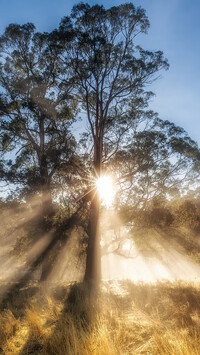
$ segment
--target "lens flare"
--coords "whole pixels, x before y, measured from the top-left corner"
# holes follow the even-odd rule
[[[99,196],[100,199],[103,205],[108,208],[112,206],[114,200],[115,194],[115,192],[112,179],[111,177],[107,175],[104,175],[102,176],[96,180],[96,186]]]

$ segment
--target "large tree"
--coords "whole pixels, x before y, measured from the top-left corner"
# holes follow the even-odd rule
[[[104,172],[104,161],[114,154],[124,142],[123,137],[126,131],[133,129],[134,121],[141,118],[151,94],[146,88],[155,78],[155,74],[160,70],[169,67],[161,51],[153,52],[143,49],[139,46],[137,37],[142,33],[146,33],[149,27],[149,22],[143,9],[135,7],[132,3],[106,9],[98,5],[92,6],[81,3],[73,7],[71,17],[66,17],[61,21],[59,32],[54,31],[54,35],[59,33],[61,46],[64,50],[60,56],[64,73],[65,61],[67,70],[70,57],[74,91],[74,97],[80,105],[83,115],[87,117],[92,138],[93,150],[92,158],[93,164],[93,177],[97,180]],[[98,230],[99,209],[100,205],[97,193],[91,196],[90,209],[90,217],[85,280],[99,280],[101,275],[100,264],[100,238]],[[70,81],[66,79],[67,84]]]
[[[59,72],[56,48],[50,45],[48,34],[36,33],[34,25],[29,23],[21,26],[12,24],[7,27],[4,34],[0,38],[0,128],[1,148],[4,158],[4,170],[3,179],[16,184],[28,193],[39,193],[41,197],[44,215],[51,215],[53,211],[52,206],[52,187],[53,179],[60,169],[69,169],[75,146],[75,142],[70,130],[74,109],[66,92],[64,100],[59,87]]]

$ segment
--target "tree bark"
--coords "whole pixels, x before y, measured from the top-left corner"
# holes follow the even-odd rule
[[[100,241],[99,218],[99,214],[100,206],[99,199],[97,195],[96,194],[91,202],[90,211],[90,215],[88,233],[88,242],[86,258],[86,267],[84,279],[85,281],[95,283],[99,283],[101,279],[101,258]]]
[[[42,199],[42,212],[43,216],[52,217],[54,213],[54,210],[52,201],[51,190],[49,184],[47,183],[48,184],[43,184],[41,189]]]
[[[86,281],[94,284],[98,284],[101,279],[101,260],[100,237],[99,219],[100,209],[100,202],[98,194],[97,194],[96,189],[91,199],[90,212],[88,230],[88,241],[86,257],[86,268],[85,272],[84,281]],[[100,177],[101,173],[102,156],[100,139],[94,139],[94,174],[95,178]]]
[[[42,212],[43,216],[46,216],[51,217],[54,213],[53,205],[52,201],[51,190],[50,182],[48,174],[48,168],[45,154],[40,157],[40,169],[41,181],[41,185],[42,205]]]

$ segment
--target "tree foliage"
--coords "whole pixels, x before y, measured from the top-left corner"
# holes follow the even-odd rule
[[[73,119],[74,108],[69,96],[63,99],[59,86],[59,71],[57,58],[55,49],[50,44],[47,33],[41,34],[36,32],[33,24],[27,24],[25,25],[9,25],[0,39],[0,51],[1,55],[0,68],[0,84],[1,88],[0,103],[0,120],[1,150],[4,154],[8,153],[4,162],[4,179],[20,185],[30,192],[42,192],[44,195],[50,193],[52,180],[56,173],[60,169],[70,169],[70,165],[75,147],[75,141],[70,130],[70,125]]]
[[[71,217],[77,209],[88,224],[87,256],[86,265],[86,280],[97,280],[100,276],[100,249],[99,220],[100,202],[95,190],[95,180],[108,171],[113,174],[118,188],[115,208],[126,215],[128,223],[142,211],[148,216],[147,220],[162,226],[170,225],[174,219],[167,207],[159,205],[158,201],[162,201],[185,193],[189,183],[199,178],[199,148],[183,129],[168,121],[161,120],[156,113],[149,109],[149,101],[153,94],[149,88],[150,84],[158,77],[160,71],[168,69],[169,65],[162,52],[147,50],[138,45],[140,36],[148,33],[149,23],[145,10],[130,3],[112,7],[107,9],[99,5],[90,6],[86,3],[79,3],[73,7],[70,16],[62,18],[59,27],[50,33],[37,33],[33,24],[18,25],[10,24],[0,38],[0,148],[1,152],[0,173],[1,179],[18,185],[25,195],[32,193],[42,195],[44,209],[48,214],[52,209],[52,193],[56,194],[56,200],[61,199],[67,215]],[[81,115],[82,129],[82,136],[80,140],[74,138],[73,123]],[[183,205],[180,210],[181,218],[195,215],[194,207]],[[87,121],[87,130],[83,129]]]

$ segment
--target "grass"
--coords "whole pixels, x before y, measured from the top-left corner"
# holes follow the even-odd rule
[[[103,282],[100,292],[95,293],[95,297],[90,297],[85,286],[81,284],[49,286],[31,286],[21,290],[18,296],[4,302],[1,307],[0,320],[0,354],[45,354],[94,355],[159,354],[192,355],[199,354],[200,334],[200,288],[196,285],[180,283],[134,284],[128,281],[118,282]]]
[[[31,281],[18,291],[18,287],[14,288],[12,293],[0,304],[0,354],[9,355],[37,355],[41,354],[48,355],[130,355],[144,354],[191,355],[200,354],[200,285],[188,283],[170,283],[162,282],[155,284],[135,284],[128,281],[118,281],[103,282],[99,291],[92,297],[88,293],[87,288],[81,284],[57,284],[38,283]],[[39,239],[42,230],[33,228],[31,222],[25,228],[22,220],[19,224],[19,228],[14,228],[18,215],[16,215],[13,223],[9,225],[9,233],[1,236],[2,240],[6,243],[8,236],[11,241],[15,241],[14,251],[6,256],[5,261],[15,253],[17,257],[25,255],[24,250],[31,249],[35,241]],[[196,243],[192,243],[192,239],[187,239],[187,233],[173,233],[172,240],[179,242],[186,254],[199,260],[199,250]],[[152,249],[151,241],[149,237],[150,231],[147,237],[148,243],[141,238],[137,241],[144,244],[137,246],[143,249]],[[168,233],[163,232],[158,241],[168,240]],[[5,219],[6,229],[10,215]],[[6,285],[1,284],[2,294]]]

